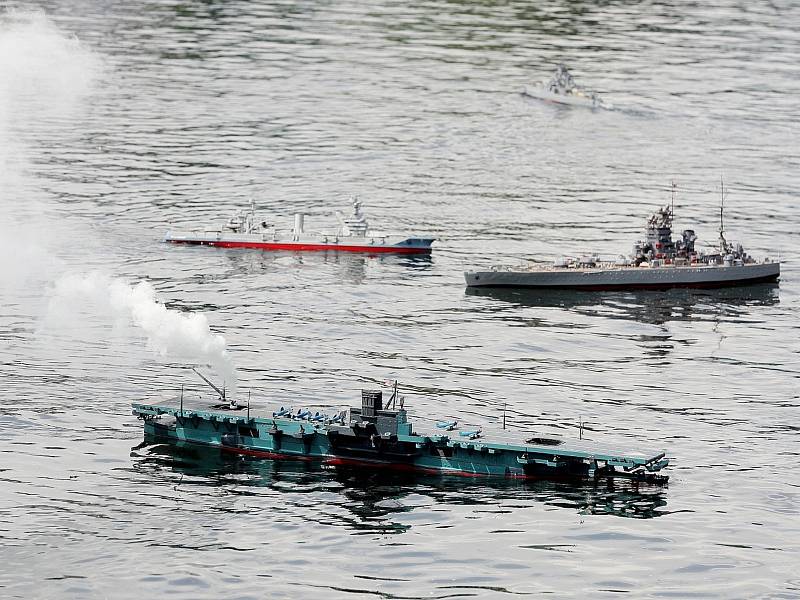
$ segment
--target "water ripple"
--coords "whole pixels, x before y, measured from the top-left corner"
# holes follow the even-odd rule
[[[3,286],[0,290],[0,482],[0,588],[4,597],[261,597],[506,598],[514,596],[776,597],[797,595],[799,485],[791,467],[797,459],[798,219],[798,6],[785,0],[749,5],[721,0],[697,4],[635,1],[466,3],[442,0],[418,3],[168,2],[39,2],[46,15],[30,16],[26,2],[0,16],[0,164]],[[179,390],[201,392],[183,362],[154,354],[139,333],[80,306],[64,321],[50,319],[49,290],[60,273],[94,271],[151,282],[169,307],[206,313],[214,331],[224,334],[253,403],[311,398],[329,407],[347,406],[363,387],[397,376],[416,422],[455,416],[492,431],[506,413],[509,429],[584,436],[597,442],[667,448],[673,466],[669,487],[466,481],[440,477],[400,477],[300,463],[232,459],[207,450],[151,444],[129,413],[129,402]],[[567,294],[464,290],[461,272],[467,268],[563,254],[628,252],[650,210],[669,201],[669,180],[678,181],[677,227],[694,226],[704,244],[715,243],[719,175],[725,176],[727,228],[754,253],[781,256],[784,275],[780,284],[714,292]],[[314,226],[327,227],[352,194],[360,195],[371,221],[385,228],[432,233],[439,241],[431,258],[307,256],[164,246],[166,229],[219,222],[253,198],[261,212],[290,227],[292,212],[303,211]],[[586,111],[541,104],[519,95],[526,83],[546,77],[556,62],[568,63],[578,79],[614,104],[614,111]]]

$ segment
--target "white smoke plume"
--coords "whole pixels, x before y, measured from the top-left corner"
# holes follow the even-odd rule
[[[124,322],[135,325],[143,334],[147,341],[148,348],[158,355],[211,366],[226,384],[228,398],[236,398],[237,375],[224,337],[211,331],[208,320],[204,314],[184,312],[167,307],[157,299],[155,289],[148,281],[144,280],[132,285],[120,278],[116,278],[97,272],[86,275],[69,274],[60,278],[55,284],[50,304],[50,315],[69,314],[79,302],[83,310],[91,310],[93,320],[106,318],[110,326]]]
[[[0,282],[0,307],[25,306],[25,314],[17,318],[25,319],[41,301],[46,312],[38,333],[56,333],[47,342],[68,344],[70,361],[80,361],[82,349],[91,349],[93,344],[108,345],[122,329],[129,340],[129,326],[138,327],[152,352],[175,359],[210,365],[226,383],[231,397],[235,397],[236,375],[224,338],[211,332],[206,316],[170,309],[157,300],[153,285],[145,281],[132,285],[121,279],[97,273],[86,275],[63,275],[76,269],[69,264],[83,259],[74,249],[90,252],[88,242],[93,235],[85,223],[71,216],[52,191],[52,185],[40,171],[43,149],[84,143],[80,135],[92,96],[105,79],[108,67],[101,56],[73,35],[60,29],[43,11],[5,10],[0,6]]]
[[[0,14],[0,108],[6,109],[21,108],[14,116],[48,113],[65,113],[89,91],[101,67],[99,57],[93,53],[75,37],[64,33],[41,12],[11,10]]]
[[[85,105],[83,100],[91,94],[104,68],[101,58],[76,38],[62,31],[42,12],[4,10],[0,8],[0,274],[3,282],[0,297],[16,294],[18,288],[30,283],[41,284],[53,278],[60,269],[59,250],[52,241],[68,239],[73,231],[63,225],[64,216],[41,180],[36,165],[36,155],[43,148],[59,143],[68,144],[76,137]]]

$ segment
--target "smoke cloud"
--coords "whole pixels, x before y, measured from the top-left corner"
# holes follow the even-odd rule
[[[74,306],[81,306],[83,311],[90,311],[94,320],[104,320],[111,326],[128,323],[138,328],[146,339],[148,348],[157,355],[211,366],[227,385],[229,398],[236,398],[237,375],[224,337],[211,331],[208,320],[204,314],[184,312],[167,307],[157,299],[155,290],[150,282],[144,280],[132,285],[122,279],[111,277],[105,274],[94,272],[87,275],[69,274],[60,278],[54,286],[50,303],[51,324],[54,319],[63,322],[64,316],[74,314]]]
[[[76,134],[85,98],[93,91],[95,82],[104,69],[100,58],[77,39],[62,32],[41,12],[11,10],[0,14],[0,273],[3,277],[3,294],[14,294],[19,287],[31,283],[42,285],[56,275],[60,267],[59,250],[51,241],[68,239],[72,231],[62,225],[64,216],[42,185],[35,166],[37,153],[44,147],[71,143]]]
[[[79,138],[87,103],[105,72],[104,59],[75,37],[59,29],[43,12],[0,10],[0,278],[0,306],[25,306],[25,318],[35,310],[31,306],[41,301],[45,314],[38,333],[48,330],[70,336],[70,360],[80,361],[80,349],[98,341],[92,335],[97,332],[107,340],[125,324],[136,327],[156,355],[210,365],[235,397],[236,374],[223,336],[211,332],[206,315],[170,309],[157,300],[153,286],[145,280],[133,285],[123,279],[97,273],[64,275],[77,270],[69,264],[85,259],[93,234],[87,224],[73,217],[50,190],[38,169],[42,149],[66,148],[86,141]],[[113,257],[103,256],[104,264],[113,263]]]

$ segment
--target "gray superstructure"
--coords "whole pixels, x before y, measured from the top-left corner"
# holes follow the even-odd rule
[[[697,236],[692,229],[683,230],[680,239],[672,240],[673,209],[671,205],[659,210],[648,219],[644,239],[635,244],[633,254],[628,256],[620,255],[616,260],[600,260],[596,255],[573,258],[560,257],[550,264],[530,263],[514,267],[497,266],[487,271],[469,271],[464,273],[467,287],[509,287],[578,289],[593,290],[616,289],[664,289],[678,287],[720,287],[774,281],[780,277],[780,263],[767,258],[758,260],[747,254],[741,244],[728,242],[724,235],[721,206],[718,248],[710,252],[699,252],[695,247]]]

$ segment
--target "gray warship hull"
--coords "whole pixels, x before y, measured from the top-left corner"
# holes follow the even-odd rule
[[[464,272],[467,287],[508,287],[550,289],[603,290],[638,289],[703,288],[715,288],[775,281],[780,277],[780,262],[764,262],[760,263],[727,266],[715,265],[646,267],[626,267],[605,266],[593,268],[551,268],[545,267],[496,269],[487,271]]]

